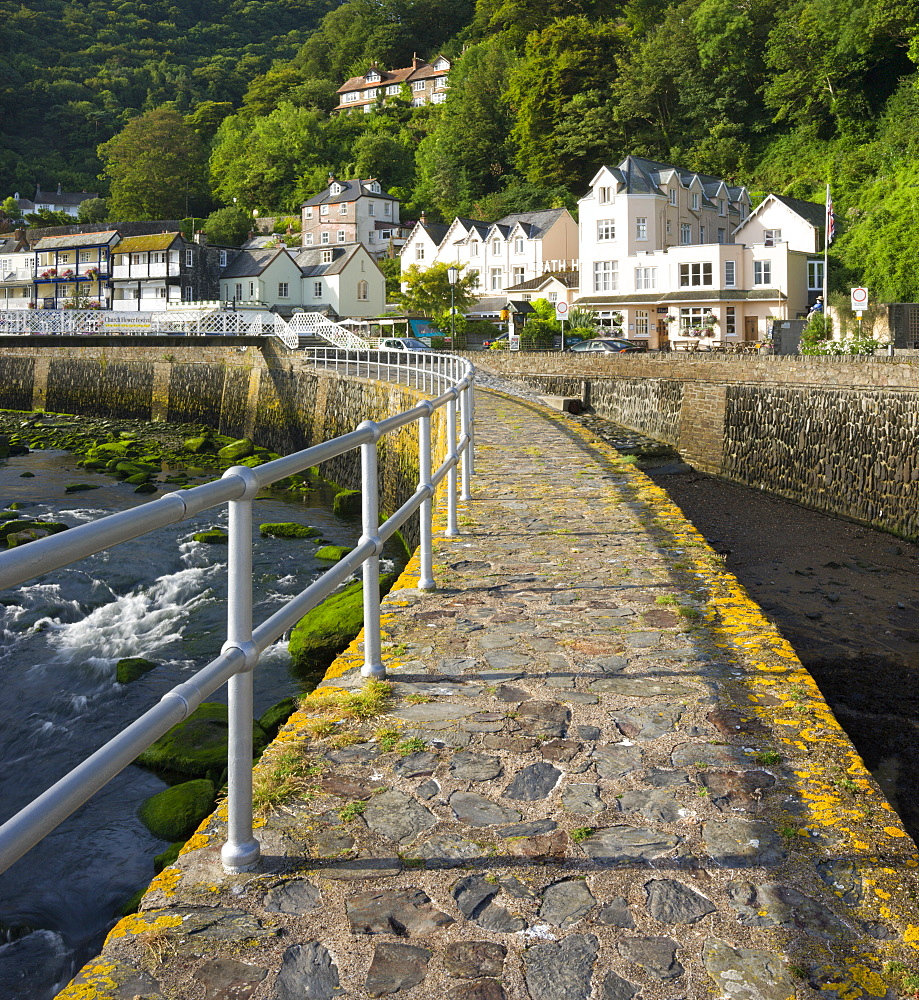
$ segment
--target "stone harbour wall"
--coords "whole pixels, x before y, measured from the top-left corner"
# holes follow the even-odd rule
[[[659,358],[653,357],[567,358],[559,355],[500,355],[495,364],[489,354],[488,369],[517,380],[543,394],[580,397],[601,416],[675,447],[695,468],[823,510],[913,538],[919,537],[919,517],[914,498],[919,474],[919,366],[910,361],[806,358]]]
[[[82,337],[0,338],[0,408],[206,424],[231,437],[251,437],[257,444],[284,455],[353,430],[363,420],[379,421],[419,403],[419,394],[409,387],[340,375],[310,368],[280,344],[264,338],[174,337],[118,338]],[[411,426],[386,436],[378,444],[381,510],[392,513],[414,492],[418,481],[417,427]],[[360,453],[355,450],[319,466],[320,475],[347,488],[360,489]],[[444,409],[432,415],[433,457],[438,464],[447,453]],[[417,529],[413,519],[402,529],[408,544],[416,544]]]

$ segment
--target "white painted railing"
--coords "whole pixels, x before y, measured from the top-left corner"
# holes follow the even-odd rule
[[[214,482],[169,494],[139,506],[0,553],[0,589],[11,587],[219,505],[229,504],[227,639],[219,655],[185,682],[166,693],[157,704],[0,827],[0,872],[5,871],[173,726],[187,718],[215,690],[229,682],[228,835],[220,857],[230,871],[249,871],[259,859],[260,847],[252,832],[253,673],[263,652],[361,568],[363,573],[364,637],[363,677],[385,677],[380,628],[379,557],[385,542],[418,511],[420,571],[418,590],[434,590],[432,555],[433,496],[440,481],[447,481],[447,537],[459,536],[457,513],[458,471],[461,465],[462,500],[471,499],[473,366],[456,356],[402,353],[390,364],[376,359],[375,368],[386,378],[433,385],[438,395],[379,422],[364,421],[352,432],[254,468],[235,466]],[[257,627],[252,626],[252,505],[259,490],[356,449],[361,451],[362,535],[352,551]],[[411,497],[383,523],[379,524],[377,444],[385,435],[417,422],[419,483]],[[440,408],[446,409],[446,456],[435,472],[432,468],[431,415]],[[343,365],[347,372],[358,360],[345,351],[333,358],[330,350],[322,363]],[[457,403],[460,411],[460,434],[457,430]]]
[[[368,343],[342,325],[335,323],[318,313],[298,313],[288,322],[278,315],[267,310],[226,310],[219,307],[203,308],[190,303],[186,308],[171,307],[154,311],[32,309],[0,310],[0,335],[156,334],[167,335],[277,335],[290,349],[297,349],[300,335],[317,337],[338,348],[359,350],[367,347]]]

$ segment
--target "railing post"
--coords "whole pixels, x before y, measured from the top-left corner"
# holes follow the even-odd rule
[[[241,499],[229,502],[228,577],[228,606],[227,641],[223,649],[238,647],[246,654],[246,668],[228,681],[228,819],[227,840],[221,850],[221,859],[226,870],[237,872],[251,870],[260,858],[260,846],[252,831],[253,685],[253,669],[259,657],[252,640],[252,500],[258,489],[258,481],[248,467],[232,467],[223,477],[236,476],[245,480],[248,486]]]
[[[374,678],[385,678],[385,668],[382,662],[381,647],[380,620],[379,555],[382,545],[378,534],[379,524],[377,441],[380,435],[376,425],[373,421],[363,421],[357,429],[372,428],[374,432],[373,440],[361,445],[362,493],[362,512],[363,532],[362,541],[369,539],[375,543],[376,552],[363,563],[364,662],[360,672],[363,677]]]
[[[475,389],[474,374],[470,371],[470,384],[467,391],[468,395],[469,423],[469,447],[467,451],[470,477],[475,474],[475,458],[474,454],[475,448]]]
[[[462,391],[460,398],[461,418],[461,434],[465,441],[465,445],[462,455],[462,481],[461,500],[466,501],[472,500],[471,485],[471,454],[472,450],[470,400],[472,389],[470,385]]]
[[[419,510],[420,574],[417,590],[432,590],[436,588],[433,572],[432,524],[433,514],[433,502],[431,442],[430,408],[426,415],[419,418],[419,490],[425,489],[429,492],[428,498],[422,501]]]
[[[447,431],[448,457],[452,460],[447,479],[448,484],[447,499],[447,528],[445,532],[445,537],[455,537],[459,535],[457,519],[457,465],[458,461],[457,442],[457,427],[456,400],[454,396],[447,403]]]

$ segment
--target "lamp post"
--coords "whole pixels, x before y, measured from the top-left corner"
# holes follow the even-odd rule
[[[459,275],[459,269],[455,266],[448,267],[447,276],[451,291],[451,350],[455,350],[455,310],[454,306],[455,294],[455,287],[457,283]]]

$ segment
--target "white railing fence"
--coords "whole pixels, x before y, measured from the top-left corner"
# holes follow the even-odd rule
[[[382,377],[432,386],[437,395],[381,421],[365,421],[349,433],[257,467],[233,466],[219,480],[163,497],[0,554],[0,590],[13,586],[226,502],[229,508],[227,638],[220,654],[185,682],[173,688],[152,708],[0,827],[0,873],[7,869],[173,726],[187,718],[206,698],[225,683],[229,683],[228,834],[220,856],[229,871],[246,871],[258,862],[260,847],[253,834],[252,779],[253,673],[261,653],[362,567],[364,598],[364,662],[360,673],[367,678],[386,676],[381,654],[379,560],[384,543],[418,511],[420,571],[419,590],[435,589],[432,562],[433,500],[437,486],[446,479],[448,537],[458,536],[457,507],[459,469],[461,465],[461,500],[471,499],[473,366],[460,357],[402,352],[394,364],[373,362]],[[356,449],[361,451],[362,535],[350,553],[257,627],[253,627],[252,566],[252,505],[258,490]],[[419,482],[412,496],[383,523],[379,524],[377,442],[386,435],[417,422]],[[446,455],[436,470],[432,469],[432,414],[445,407]],[[330,350],[321,363],[341,366],[346,372],[362,362],[343,351],[334,359]]]
[[[225,310],[218,305],[205,309],[190,305],[186,309],[173,307],[156,311],[136,311],[29,309],[0,310],[0,335],[96,335],[100,334],[221,335],[277,335],[289,349],[297,349],[300,335],[317,337],[336,347],[355,350],[368,347],[368,343],[344,326],[333,322],[319,313],[297,313],[288,321],[267,310]]]

